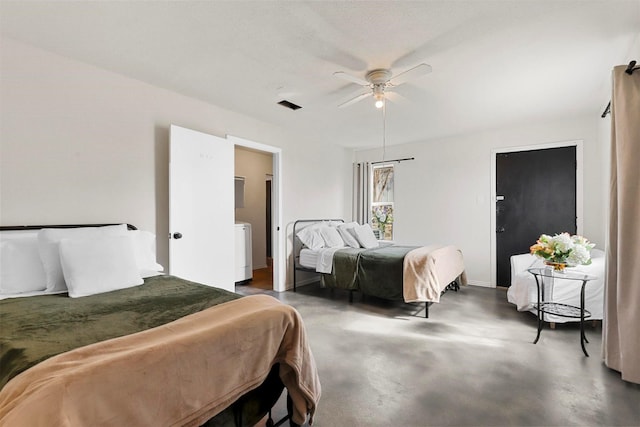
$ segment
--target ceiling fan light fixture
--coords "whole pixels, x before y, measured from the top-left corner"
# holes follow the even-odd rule
[[[383,107],[384,105],[385,100],[384,91],[384,85],[382,84],[375,84],[373,87],[373,93],[375,100],[375,107],[379,109]]]
[[[369,96],[374,96],[375,100],[375,106],[379,109],[384,107],[386,101],[385,92],[386,89],[391,89],[403,84],[412,79],[431,72],[432,68],[429,64],[422,63],[395,76],[394,77],[389,69],[375,69],[370,71],[365,75],[365,79],[348,74],[342,71],[334,72],[334,76],[347,80],[352,83],[355,83],[370,91],[367,93],[362,93],[351,99],[338,105],[339,108],[347,107]]]

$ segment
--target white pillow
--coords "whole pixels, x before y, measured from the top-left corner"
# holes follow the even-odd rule
[[[46,278],[44,269],[39,255],[37,233],[27,233],[22,236],[14,235],[9,238],[3,236],[0,242],[0,294],[16,294],[37,291],[44,291],[46,287]]]
[[[143,278],[154,276],[163,270],[163,266],[157,263],[156,258],[156,236],[151,232],[139,230],[132,230],[128,232],[132,238],[136,262],[140,273]]]
[[[57,229],[42,229],[38,234],[39,253],[44,269],[46,277],[46,291],[51,292],[67,290],[60,262],[59,249],[59,244],[62,239],[67,238],[95,238],[110,235],[115,235],[126,236],[127,230],[126,224],[112,226]]]
[[[331,226],[323,226],[319,229],[322,237],[325,243],[324,247],[333,248],[340,248],[345,246],[345,243],[341,237],[340,234],[336,228]]]
[[[136,262],[133,244],[130,236],[106,236],[83,238],[64,238],[59,243],[59,251],[61,266],[70,297],[82,297],[140,285],[144,283]]]
[[[342,224],[337,227],[337,229],[346,245],[353,248],[361,248],[360,244],[354,235],[349,232],[348,230],[353,228],[358,225],[356,222],[350,222],[352,223]]]
[[[319,229],[322,224],[315,224],[306,227],[297,233],[297,236],[303,244],[312,250],[318,250],[324,247],[325,243]]]
[[[362,247],[367,249],[376,247],[380,246],[374,234],[372,229],[369,224],[362,224],[364,225],[359,225],[347,230],[351,232],[358,241]]]

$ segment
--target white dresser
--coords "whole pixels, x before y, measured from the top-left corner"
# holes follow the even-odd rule
[[[251,224],[243,222],[236,222],[235,227],[235,283],[249,282],[252,278],[252,249]]]

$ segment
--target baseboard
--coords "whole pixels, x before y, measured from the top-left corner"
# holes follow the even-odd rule
[[[472,280],[468,280],[467,284],[471,286],[476,286],[483,287],[494,288],[494,286],[492,286],[490,282],[480,281]]]
[[[296,286],[297,287],[308,285],[313,283],[317,283],[319,281],[319,277],[311,277],[309,278],[297,281]],[[287,290],[292,290],[293,288],[293,283],[289,283],[287,286]]]
[[[490,282],[470,280],[467,284],[471,286],[485,287],[490,288],[494,288]],[[296,286],[298,287],[307,285],[318,282],[318,278],[311,277],[306,279],[300,280],[298,281]],[[293,283],[289,283],[287,286],[287,290],[293,290]]]

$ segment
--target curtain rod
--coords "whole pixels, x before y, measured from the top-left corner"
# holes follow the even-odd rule
[[[640,66],[636,67],[636,61],[632,59],[628,65],[625,71],[626,74],[632,75],[634,71],[640,69]],[[603,118],[605,118],[610,112],[611,106],[611,102],[610,100],[606,107],[601,116]]]
[[[408,161],[416,159],[413,157],[409,157],[411,158],[406,158],[389,160],[379,161],[369,163],[372,164],[391,163],[395,162],[399,163],[403,161]]]

